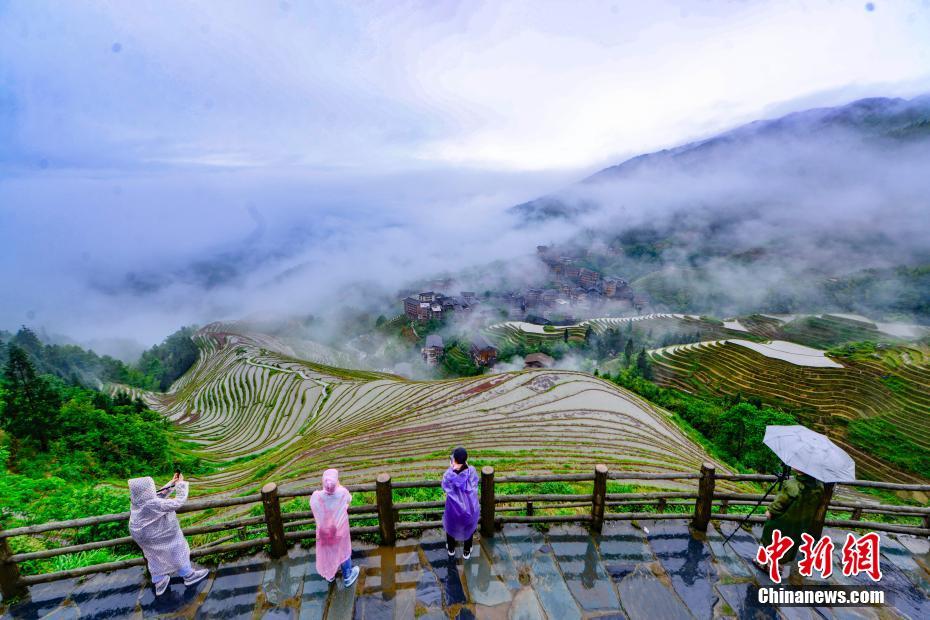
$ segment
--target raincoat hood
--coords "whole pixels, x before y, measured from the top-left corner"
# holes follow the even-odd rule
[[[327,494],[332,495],[340,485],[339,486],[338,470],[334,469],[328,469],[323,473],[322,480],[322,485],[323,489]]]
[[[141,508],[146,503],[156,498],[156,489],[154,481],[151,477],[132,478],[127,482],[130,490],[130,495],[131,507],[135,509]]]

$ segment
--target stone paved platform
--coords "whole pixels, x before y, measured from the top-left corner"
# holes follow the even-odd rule
[[[704,539],[693,538],[682,522],[607,523],[603,536],[592,537],[580,526],[557,526],[544,534],[528,526],[509,525],[493,540],[482,540],[477,557],[449,562],[441,531],[426,532],[419,538],[399,541],[396,548],[357,544],[352,558],[363,569],[355,588],[327,584],[313,570],[313,549],[293,548],[288,558],[276,561],[257,556],[219,565],[202,583],[188,589],[175,577],[167,594],[156,599],[142,567],[76,580],[33,586],[30,600],[3,611],[3,618],[164,618],[326,619],[335,620],[477,618],[519,620],[567,620],[587,618],[650,620],[689,618],[780,618],[793,619],[836,618],[930,618],[930,541],[908,537],[882,536],[883,586],[894,594],[893,608],[761,608],[756,602],[755,589],[769,580],[748,563],[756,551],[758,533],[741,532],[724,548],[721,534],[712,527]],[[837,576],[830,583],[867,585],[866,581]],[[841,549],[844,532],[830,532]]]

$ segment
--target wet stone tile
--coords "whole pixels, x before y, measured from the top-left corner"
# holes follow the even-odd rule
[[[464,563],[464,573],[471,599],[474,603],[490,607],[497,606],[509,602],[512,598],[510,590],[504,582],[493,574],[493,568],[487,555],[481,552],[481,547],[475,547],[480,551]]]
[[[191,586],[185,586],[181,577],[173,576],[166,592],[156,597],[153,587],[147,581],[138,600],[144,618],[150,618],[164,616],[178,616],[191,617],[195,612],[194,607],[202,592],[206,591],[212,584],[212,575]]]
[[[300,620],[318,620],[323,618],[330,590],[331,585],[315,572],[315,555],[307,554],[308,569],[304,572],[303,587],[300,599],[300,605],[299,616]]]
[[[686,525],[657,523],[650,530],[648,536],[649,544],[671,580],[675,590],[696,618],[707,619],[712,617],[717,598],[713,588],[717,578],[716,571],[710,560],[710,554],[707,546],[703,541],[693,538]]]
[[[532,583],[544,610],[549,617],[564,620],[576,618],[581,618],[580,610],[559,570],[555,560],[547,546],[542,546],[533,555],[529,567]]]
[[[466,604],[468,601],[459,571],[458,558],[450,558],[446,551],[444,538],[435,533],[426,533],[421,541],[420,547],[442,587],[442,601],[445,608]]]
[[[121,618],[131,614],[135,609],[144,585],[148,581],[145,569],[141,567],[133,567],[108,573],[95,575],[74,589],[70,600],[80,611],[81,616],[88,619]]]
[[[329,605],[326,616],[327,620],[348,620],[353,618],[353,612],[355,604],[358,583],[356,583],[346,589],[338,577],[332,586],[330,594]]]
[[[394,602],[393,620],[403,620],[409,618],[415,618],[416,612],[416,591],[412,588],[405,588],[397,591]]]
[[[356,620],[379,620],[387,618],[392,618],[394,615],[394,598],[386,599],[379,594],[372,595],[357,595],[355,601],[354,614],[353,618]]]
[[[262,620],[297,620],[298,614],[296,609],[283,607],[276,607],[265,611],[263,615],[261,616]]]
[[[472,608],[468,607],[461,607],[454,613],[453,618],[456,620],[476,620],[475,614]]]
[[[644,533],[628,522],[610,522],[605,525],[602,535],[598,538],[598,545],[603,563],[607,572],[616,584],[638,567],[654,561],[654,556],[646,541]]]
[[[746,618],[756,620],[776,619],[779,617],[774,606],[758,604],[758,585],[746,582],[722,585],[718,585],[717,589],[724,601],[740,619]]]
[[[415,589],[417,604],[428,609],[442,607],[442,590],[437,576],[430,567],[425,567],[421,573]]]
[[[893,563],[883,558],[881,562],[882,574],[881,587],[892,596],[893,607],[907,618],[930,618],[930,600],[924,592],[919,588]],[[842,561],[842,546],[846,537],[846,531],[835,530],[831,528],[823,532],[834,541],[834,575],[839,583],[846,585],[871,586],[875,585],[867,575],[862,574],[850,577],[843,576],[841,571]]]
[[[520,589],[521,585],[518,573],[510,554],[508,547],[505,541],[499,535],[495,538],[484,538],[480,540],[481,551],[486,557],[491,566],[492,575],[502,580],[510,590],[515,591]]]
[[[60,606],[47,615],[43,616],[43,620],[79,620],[84,618],[79,609],[73,605],[69,604]]]
[[[908,549],[895,540],[881,533],[881,547],[882,563],[889,562],[895,565],[914,584],[926,595],[930,595],[930,576],[917,562]]]
[[[30,620],[43,617],[59,607],[71,593],[76,586],[78,579],[69,579],[36,585],[29,587],[29,598],[9,608],[4,617],[9,617],[17,619]]]
[[[533,589],[528,586],[521,589],[513,599],[513,603],[510,604],[510,620],[537,620],[537,618],[544,618],[542,607],[539,603],[539,599]]]
[[[587,531],[577,526],[560,526],[551,530],[547,537],[568,588],[583,610],[587,611],[619,609],[619,603],[611,579],[601,563],[599,554],[593,538]]]
[[[537,550],[546,545],[543,534],[530,527],[522,524],[508,524],[503,527],[502,536],[507,545],[512,562],[518,567],[530,565]]]
[[[196,618],[251,618],[257,601],[259,589],[267,562],[264,558],[260,557],[222,565],[217,570],[209,594],[198,610]]]
[[[270,561],[263,575],[262,588],[267,602],[273,606],[280,606],[284,601],[296,597],[300,592],[306,571],[310,570],[309,561],[312,557],[299,547],[295,547],[286,558]]]
[[[646,565],[640,565],[624,577],[617,585],[622,609],[630,620],[679,620],[693,617],[687,608],[674,592],[663,584]]]
[[[756,544],[751,535],[741,530],[734,533],[734,524],[728,523],[719,530],[712,523],[708,525],[707,537],[708,545],[718,565],[731,577],[737,579],[755,579],[754,569],[748,565],[734,548],[734,545],[743,544],[748,548]],[[725,545],[724,541],[733,532],[732,537]]]

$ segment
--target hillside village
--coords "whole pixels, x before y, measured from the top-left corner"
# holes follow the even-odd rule
[[[643,312],[651,305],[648,297],[633,290],[626,280],[618,276],[605,274],[585,266],[585,256],[575,249],[572,253],[561,252],[552,247],[539,245],[536,256],[546,267],[550,280],[541,286],[502,291],[486,290],[479,295],[476,291],[461,291],[456,295],[437,290],[453,287],[452,278],[437,279],[430,283],[434,290],[418,291],[406,290],[399,293],[405,320],[422,325],[435,321],[445,324],[467,320],[470,325],[495,322],[502,319],[519,320],[539,325],[570,325],[595,313],[614,314],[625,312]],[[481,367],[494,366],[498,350],[480,334],[470,336],[469,356],[475,365]],[[442,359],[445,343],[439,334],[429,334],[421,351],[423,361],[431,367]],[[534,359],[533,366],[538,367],[544,363]]]

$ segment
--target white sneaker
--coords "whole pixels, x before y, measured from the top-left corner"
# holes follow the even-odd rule
[[[455,556],[455,550],[453,549],[449,549],[448,545],[446,548],[447,552],[447,553],[450,558]]]
[[[360,573],[360,567],[354,566],[351,571],[349,576],[344,579],[344,586],[347,588],[353,585],[356,581]]]
[[[191,574],[184,578],[184,582],[185,586],[189,586],[194,584],[200,581],[206,577],[209,573],[209,569],[199,569],[192,572]]]
[[[463,554],[463,559],[466,560],[470,559],[471,555],[471,550],[467,551],[464,551]]]
[[[162,595],[168,588],[170,581],[170,576],[165,576],[162,580],[154,584],[155,588],[155,592],[156,596]]]

